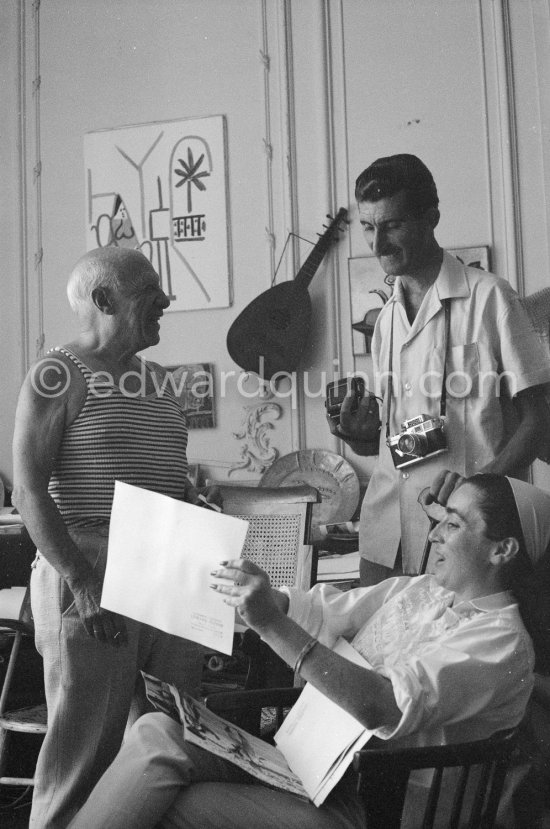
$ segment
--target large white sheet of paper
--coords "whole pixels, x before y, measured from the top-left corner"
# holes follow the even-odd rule
[[[360,722],[307,682],[302,693],[275,735],[275,742],[287,761],[290,768],[301,780],[308,794],[316,805],[320,805],[328,793],[341,778],[352,759],[354,751],[362,748],[372,735]],[[333,649],[338,654],[362,667],[371,668],[370,664],[344,639],[340,638]]]
[[[116,481],[110,524],[107,564],[101,602],[102,607],[227,654],[232,652],[235,613],[209,585],[215,581],[211,574],[221,561],[240,557],[248,526],[246,521],[182,502],[166,496]]]

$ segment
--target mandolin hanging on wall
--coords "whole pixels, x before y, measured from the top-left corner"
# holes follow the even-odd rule
[[[244,309],[231,325],[227,337],[227,348],[231,357],[244,371],[256,373],[269,382],[277,372],[290,373],[296,369],[310,333],[312,307],[308,287],[328,249],[337,236],[343,222],[347,221],[347,209],[341,208],[319,239],[294,279],[277,284],[263,292]]]

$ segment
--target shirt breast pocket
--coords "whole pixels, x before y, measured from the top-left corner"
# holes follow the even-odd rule
[[[481,367],[480,351],[479,344],[475,342],[462,345],[455,346],[450,349],[450,357],[446,382],[447,394],[452,397],[464,398],[479,395],[479,382]]]

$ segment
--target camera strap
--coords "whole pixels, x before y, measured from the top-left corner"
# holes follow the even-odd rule
[[[443,303],[445,318],[444,360],[444,367],[442,379],[442,385],[440,397],[440,416],[444,417],[446,413],[446,385],[448,354],[450,338],[450,299],[444,299]],[[386,438],[388,439],[391,435],[390,427],[392,398],[393,394],[393,352],[394,322],[395,300],[392,305],[390,339],[388,365],[388,401],[386,421]]]

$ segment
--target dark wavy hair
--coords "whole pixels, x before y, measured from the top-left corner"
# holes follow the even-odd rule
[[[464,480],[461,485],[468,484],[474,487],[478,495],[478,505],[486,526],[486,536],[492,540],[499,541],[510,536],[517,539],[519,546],[519,552],[508,565],[505,575],[507,586],[515,595],[524,624],[533,641],[536,657],[536,670],[546,674],[550,674],[550,557],[548,548],[536,564],[532,562],[527,552],[519,515],[511,485],[505,476],[489,473],[480,473]]]
[[[375,161],[358,176],[355,187],[355,197],[358,202],[375,202],[383,198],[395,195],[403,190],[407,192],[408,204],[411,213],[417,217],[421,216],[430,208],[438,208],[439,200],[437,190],[432,174],[423,162],[415,156],[410,154],[399,154],[391,156],[380,158]]]

